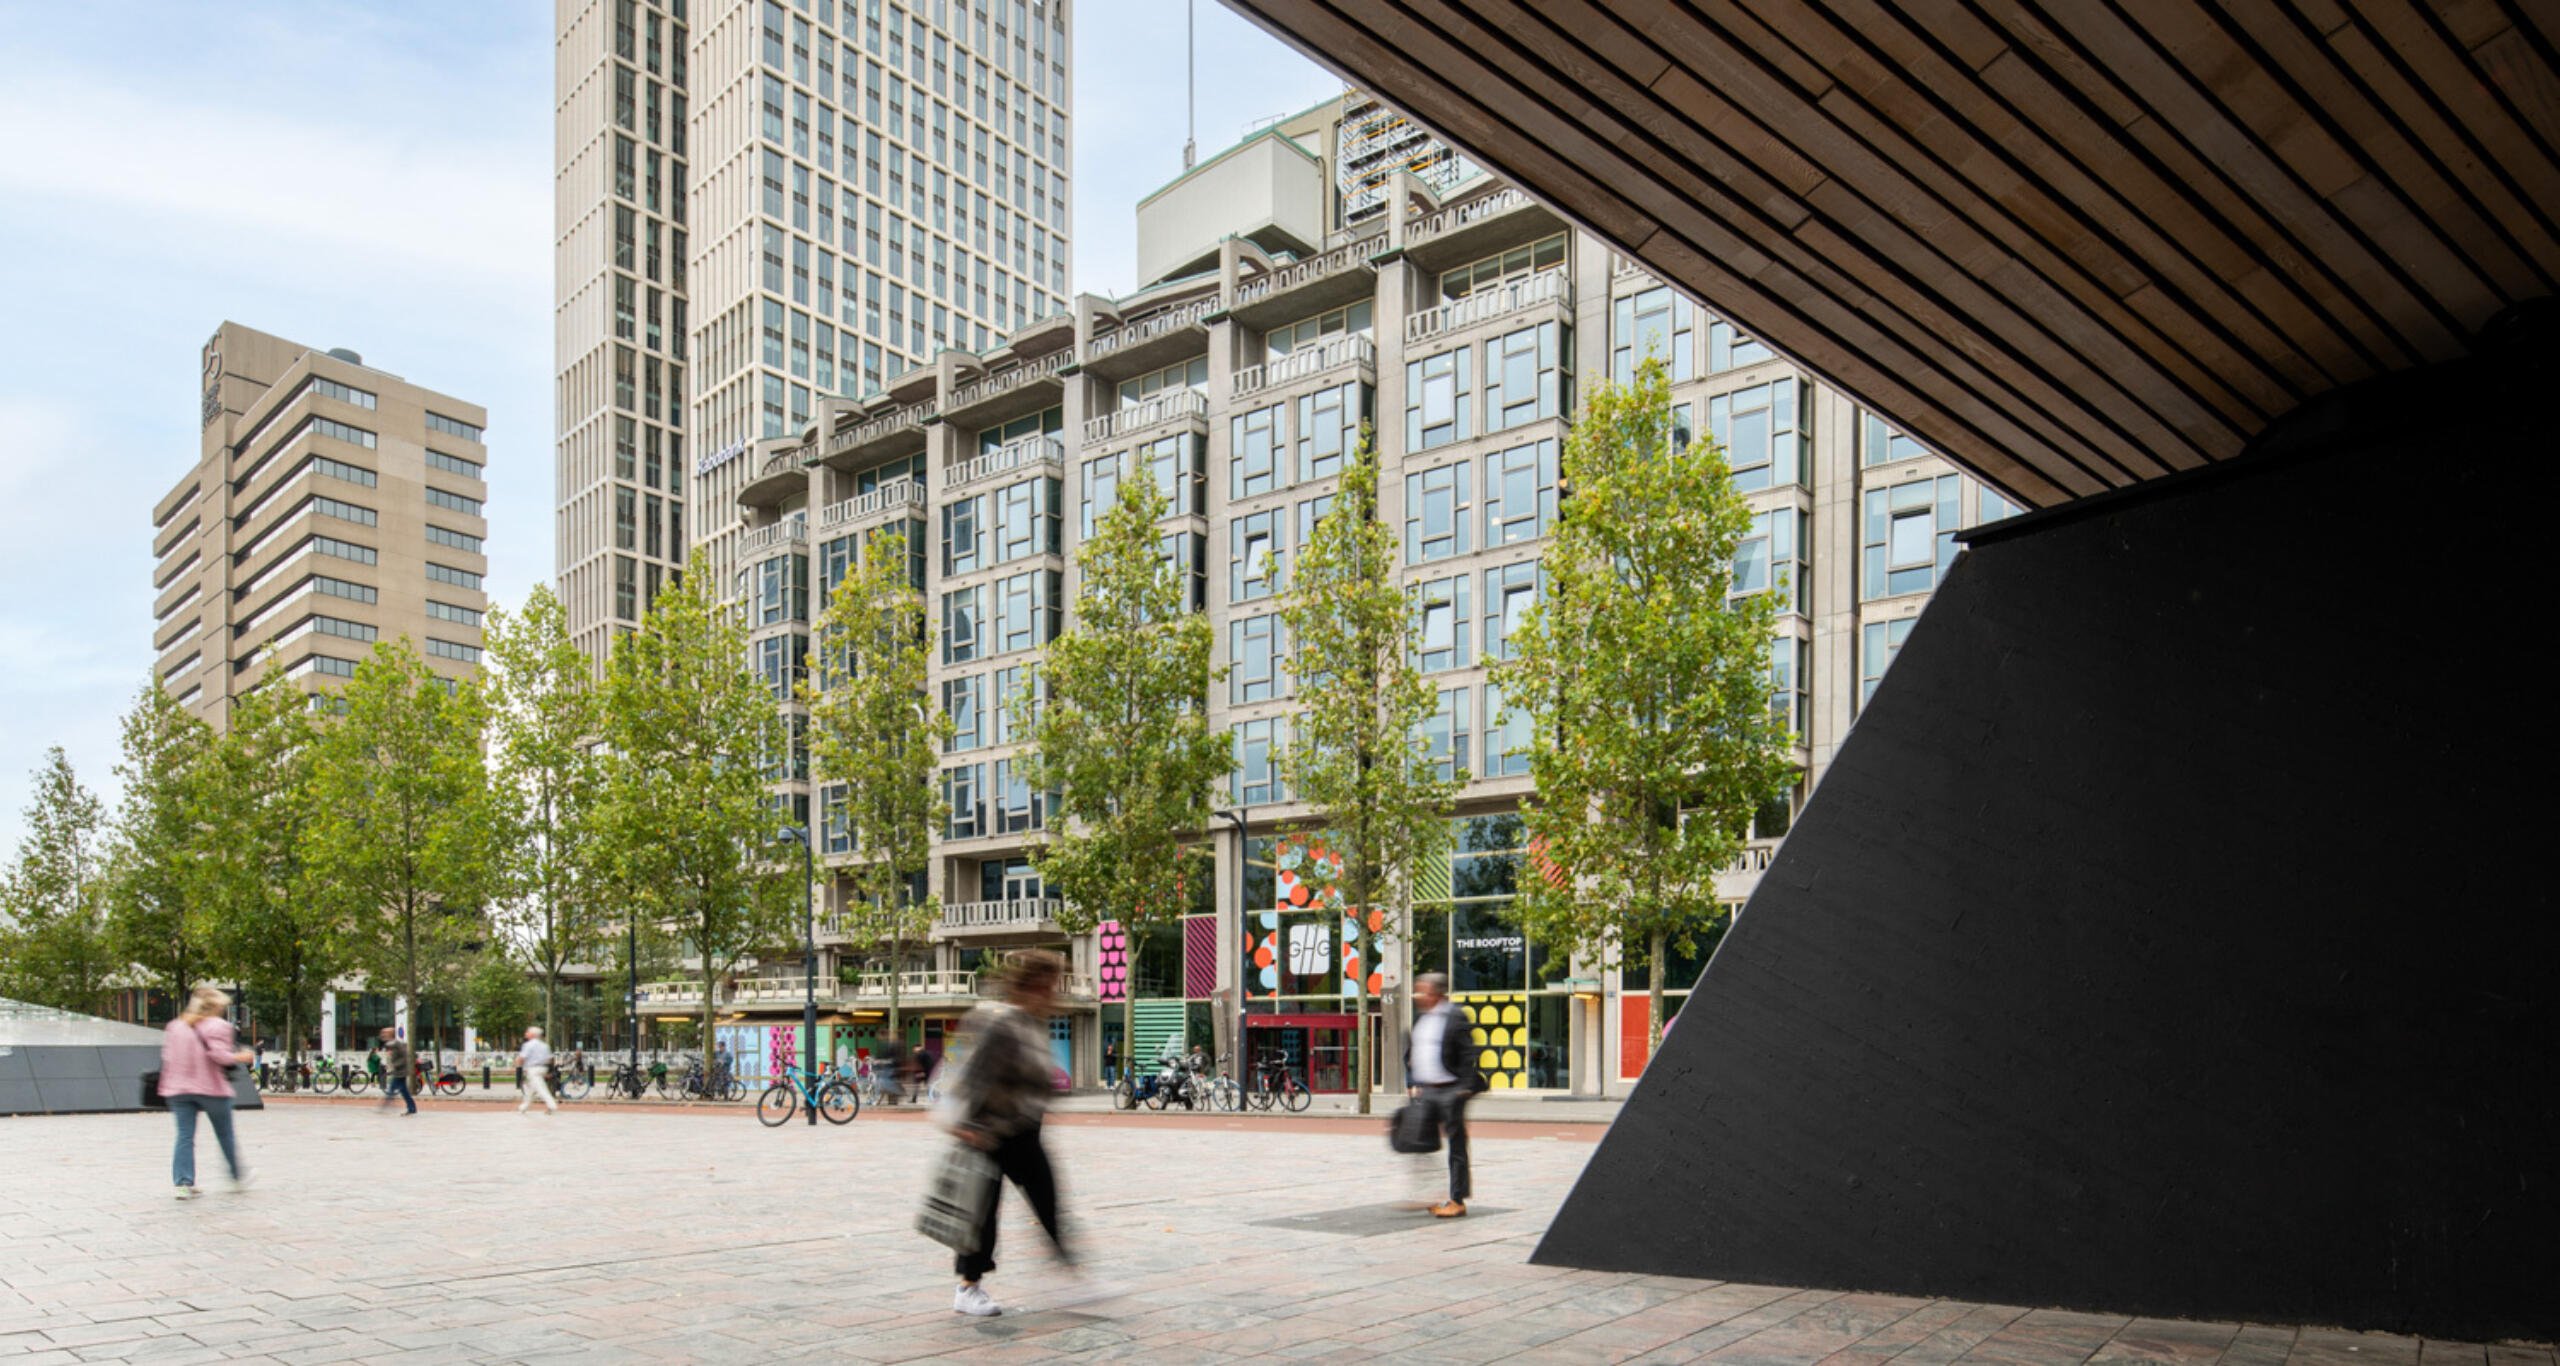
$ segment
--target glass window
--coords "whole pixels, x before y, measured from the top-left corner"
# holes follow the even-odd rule
[[[1803,486],[1810,468],[1810,423],[1799,421],[1803,387],[1798,380],[1783,380],[1709,398],[1708,426],[1712,435],[1722,443],[1736,489],[1752,491],[1783,485]]]
[[[1484,777],[1522,776],[1529,773],[1533,734],[1534,716],[1528,707],[1506,707],[1501,688],[1490,683],[1484,688],[1483,711],[1485,730],[1482,756]]]
[[[1614,300],[1611,359],[1611,379],[1620,384],[1632,383],[1635,367],[1649,356],[1663,360],[1670,379],[1676,382],[1696,378],[1693,332],[1695,311],[1689,301],[1667,287],[1658,287]]]
[[[1406,563],[1417,564],[1468,552],[1469,547],[1468,526],[1472,509],[1470,461],[1406,475]]]
[[[1961,477],[1952,474],[1864,491],[1863,499],[1862,558],[1862,596],[1868,599],[1931,591],[1955,557]]]
[[[943,663],[948,664],[967,662],[982,657],[983,643],[980,638],[981,628],[985,621],[985,587],[981,585],[945,593],[943,597]]]
[[[1335,336],[1371,333],[1373,323],[1373,303],[1367,299],[1291,324],[1273,329],[1265,334],[1266,361],[1277,359]]]
[[[1805,558],[1810,544],[1809,515],[1795,508],[1782,508],[1752,515],[1749,531],[1737,545],[1729,594],[1738,597],[1778,588],[1782,612],[1804,615],[1809,609],[1810,572]]]
[[[1731,322],[1708,312],[1708,363],[1706,373],[1713,374],[1764,362],[1775,358],[1775,354],[1757,340],[1742,332]]]
[[[943,795],[949,809],[946,826],[946,839],[974,838],[988,833],[988,818],[984,808],[985,786],[985,764],[964,764],[943,769]]]
[[[954,733],[945,747],[947,752],[958,752],[976,748],[984,744],[985,700],[986,676],[982,674],[947,680],[943,683],[943,708],[954,724]]]
[[[1406,451],[1414,454],[1471,436],[1469,417],[1472,389],[1471,372],[1472,346],[1407,363]]]
[[[1978,508],[1977,525],[1999,521],[2018,514],[2024,510],[2021,505],[2009,500],[1995,489],[1985,485],[1978,487]],[[436,453],[429,452],[431,459]]]
[[[1863,625],[1860,655],[1860,684],[1859,701],[1861,708],[1869,701],[1916,622],[1916,616],[1887,622],[1871,622]]]
[[[992,653],[1002,654],[1037,648],[1054,638],[1061,575],[1055,570],[1036,570],[1004,578],[995,585],[994,634]]]
[[[1092,538],[1102,517],[1117,500],[1125,455],[1121,453],[1083,461],[1080,488],[1080,539],[1088,540]]]
[[[1236,704],[1267,701],[1286,695],[1286,685],[1282,670],[1285,632],[1275,614],[1234,619],[1230,624],[1230,702]]]
[[[1527,946],[1522,929],[1506,920],[1499,906],[1460,904],[1451,913],[1450,933],[1453,965],[1451,988],[1456,993],[1487,991],[1520,992],[1527,986]]]
[[[1533,560],[1493,568],[1484,572],[1485,616],[1483,635],[1484,656],[1489,660],[1510,659],[1518,653],[1512,634],[1537,601],[1543,578],[1542,567]]]
[[[1926,447],[1893,428],[1875,413],[1861,410],[1861,464],[1867,467],[1927,456],[1931,453]]]
[[[1125,409],[1167,393],[1185,389],[1205,392],[1207,384],[1207,359],[1203,356],[1170,366],[1151,374],[1122,381],[1118,389],[1120,406]]]
[[[1301,482],[1339,475],[1343,456],[1353,448],[1370,413],[1370,386],[1354,381],[1326,388],[1297,399],[1296,478]]]
[[[1023,719],[1036,724],[1045,695],[1045,681],[1034,664],[1018,664],[994,671],[991,693],[991,744],[1002,745],[1032,738],[1029,733],[1016,724],[1015,707],[1027,698],[1030,705],[1028,716]]]
[[[1141,444],[1129,454],[1136,468],[1144,469],[1155,479],[1166,500],[1169,515],[1205,516],[1206,437],[1194,432],[1176,432]]]
[[[1463,780],[1469,772],[1469,740],[1473,729],[1470,719],[1471,689],[1461,688],[1440,690],[1435,711],[1420,723],[1418,732],[1423,744],[1423,765],[1432,769],[1444,780]]]
[[[1282,738],[1280,718],[1268,718],[1236,723],[1233,728],[1236,766],[1231,785],[1234,800],[1240,804],[1264,805],[1284,801],[1284,791],[1273,762],[1273,750]]]
[[[1553,529],[1559,512],[1560,442],[1552,437],[1486,456],[1484,546],[1491,547],[1543,537]]]
[[[1472,625],[1469,603],[1469,577],[1464,575],[1417,584],[1412,591],[1419,620],[1417,659],[1420,670],[1431,672],[1468,667],[1474,661],[1469,647]]]
[[[1231,524],[1231,567],[1230,602],[1243,602],[1267,597],[1279,589],[1284,579],[1286,546],[1281,533],[1285,530],[1286,508],[1275,508],[1236,518]]]
[[[994,551],[989,563],[1000,565],[1036,554],[1054,554],[1060,551],[1058,505],[1060,501],[1059,480],[1043,477],[1013,483],[987,496],[992,514]]]
[[[1026,778],[1022,760],[1002,759],[993,765],[991,794],[994,808],[994,828],[997,833],[1015,833],[1041,829],[1045,824],[1046,794],[1033,789]]]
[[[1500,431],[1533,421],[1559,416],[1566,404],[1563,376],[1569,362],[1567,341],[1570,335],[1559,322],[1549,321],[1488,340],[1485,346],[1486,431]]]
[[[1795,734],[1801,744],[1810,730],[1810,704],[1811,642],[1781,631],[1770,644],[1770,707],[1773,720]]]
[[[1441,292],[1443,300],[1454,300],[1516,283],[1534,275],[1564,268],[1566,253],[1566,235],[1557,234],[1530,244],[1502,252],[1442,273]]]
[[[948,575],[964,574],[982,567],[982,541],[980,526],[984,513],[983,496],[965,496],[945,504],[943,510],[943,537],[944,541],[943,574]]]
[[[1272,405],[1235,416],[1231,421],[1231,499],[1241,499],[1268,493],[1282,486],[1283,473],[1280,467],[1282,405]]]

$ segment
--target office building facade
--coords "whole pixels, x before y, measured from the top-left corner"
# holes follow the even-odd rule
[[[574,637],[600,663],[617,631],[631,629],[697,545],[725,564],[737,523],[717,481],[755,442],[802,429],[825,401],[871,392],[947,347],[987,350],[1001,334],[1062,307],[1068,247],[1068,10],[1064,0],[561,0],[557,11],[558,574]]]
[[[153,507],[154,643],[159,682],[189,710],[218,729],[227,724],[230,703],[276,670],[306,691],[341,687],[376,640],[406,636],[442,677],[475,676],[481,660],[486,557],[484,409],[369,366],[352,350],[319,350],[225,321],[203,348],[200,457]]]

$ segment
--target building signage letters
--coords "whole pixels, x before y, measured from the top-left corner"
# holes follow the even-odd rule
[[[1462,950],[1489,950],[1509,954],[1518,954],[1524,949],[1524,939],[1520,934],[1474,937],[1461,937],[1456,940],[1456,946]]]
[[[744,454],[750,447],[750,442],[741,440],[719,450],[703,456],[697,462],[695,473],[698,477]]]

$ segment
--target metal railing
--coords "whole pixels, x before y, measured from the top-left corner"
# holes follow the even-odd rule
[[[1163,423],[1190,417],[1205,417],[1208,405],[1205,394],[1195,390],[1182,389],[1146,400],[1130,407],[1087,419],[1083,437],[1088,443],[1105,441]]]
[[[1384,246],[1384,233],[1371,233],[1319,254],[1275,268],[1256,278],[1238,283],[1235,293],[1235,304],[1240,307],[1325,278],[1353,265],[1364,264]]]
[[[1530,278],[1478,292],[1410,315],[1405,322],[1405,338],[1408,343],[1422,341],[1563,297],[1566,282],[1564,270],[1550,270]]]
[[[827,454],[834,455],[891,434],[907,427],[919,427],[938,413],[937,405],[930,401],[900,406],[831,435],[825,446]]]
[[[802,448],[795,446],[775,452],[760,463],[755,479],[760,480],[794,467],[800,463],[803,455]]]
[[[1130,346],[1198,323],[1217,308],[1221,299],[1212,296],[1174,306],[1123,324],[1114,331],[1093,337],[1087,347],[1088,359],[1098,359]]]
[[[1239,371],[1233,379],[1233,395],[1240,397],[1347,365],[1374,366],[1375,350],[1371,337],[1366,334],[1351,334],[1326,339],[1317,345],[1300,349],[1275,360]]]
[[[983,400],[996,397],[1028,383],[1054,375],[1073,359],[1072,349],[1064,350],[987,375],[963,385],[955,386],[946,406],[955,410]]]
[[[750,554],[785,545],[806,544],[808,525],[805,513],[798,513],[774,524],[749,530],[743,534],[741,541],[741,554]]]
[[[983,901],[944,903],[937,928],[948,930],[1010,929],[1055,922],[1063,910],[1063,902],[1056,898]]]
[[[894,974],[886,972],[866,972],[855,975],[848,994],[857,998],[886,998],[889,994],[891,977],[897,978],[899,994],[902,998],[928,996],[974,996],[979,994],[979,973],[968,970],[921,970]]]
[[[733,986],[727,1002],[732,1005],[771,1004],[798,1004],[808,997],[808,980],[801,972],[739,979]],[[833,1002],[841,992],[840,984],[829,976],[822,974],[816,978],[816,997],[822,1001]]]
[[[1063,471],[1064,447],[1062,438],[1054,434],[1041,433],[1019,438],[983,455],[949,466],[943,487],[956,488],[999,474],[1036,464],[1053,464]]]
[[[1507,185],[1487,193],[1483,193],[1410,220],[1405,231],[1405,244],[1410,246],[1495,216],[1528,206],[1532,202],[1528,195],[1517,187]]]
[[[678,1006],[700,1007],[703,1000],[703,985],[699,980],[689,981],[667,981],[643,983],[638,989],[639,1005],[645,1008],[673,1007]],[[715,1002],[726,997],[725,991]]]
[[[870,493],[830,504],[819,512],[819,527],[829,529],[866,520],[876,516],[925,506],[927,500],[923,481],[906,477],[882,486]]]

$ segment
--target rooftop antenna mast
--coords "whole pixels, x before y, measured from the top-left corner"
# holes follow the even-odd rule
[[[1186,140],[1183,156],[1183,166],[1186,171],[1194,167],[1196,160],[1196,0],[1186,0]]]

